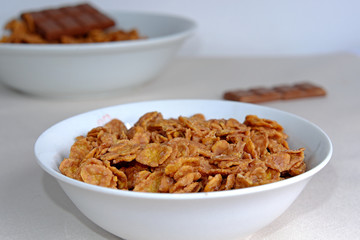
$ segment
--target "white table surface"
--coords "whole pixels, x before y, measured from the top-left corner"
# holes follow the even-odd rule
[[[334,151],[331,161],[310,183],[288,210],[270,225],[247,238],[251,240],[270,239],[282,240],[295,239],[360,239],[360,162],[359,153],[360,143],[359,139],[360,131],[360,58],[347,54],[339,54],[319,57],[246,59],[238,58],[179,58],[172,63],[162,76],[142,86],[116,95],[81,99],[47,99],[30,96],[17,92],[0,85],[0,229],[0,240],[21,239],[88,239],[119,239],[94,224],[81,214],[61,189],[56,181],[48,175],[37,165],[33,150],[34,143],[39,135],[47,128],[59,121],[79,113],[107,106],[137,101],[160,99],[192,98],[199,99],[221,99],[224,92],[229,89],[290,83],[308,80],[325,87],[328,93],[326,97],[307,99],[264,103],[264,105],[291,112],[301,116],[320,126],[332,139]]]

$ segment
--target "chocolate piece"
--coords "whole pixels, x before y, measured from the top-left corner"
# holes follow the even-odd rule
[[[250,91],[242,90],[238,90],[234,91],[227,92],[224,94],[224,98],[228,100],[231,100],[245,102],[258,102],[259,96],[254,93]]]
[[[262,98],[257,100],[260,101],[258,100],[264,101],[270,101],[277,100],[281,98],[281,94],[279,92],[275,91],[272,89],[268,88],[265,88],[261,87],[263,88],[253,88],[249,90],[257,95],[261,97]]]
[[[285,100],[288,99],[292,99],[306,97],[306,92],[301,90],[301,89],[294,86],[291,86],[284,85],[280,86],[274,87],[274,90],[280,93],[281,94],[281,98]]]
[[[321,96],[326,96],[326,91],[322,88],[313,84],[309,83],[298,83],[300,84],[288,85],[281,85],[270,88],[258,88],[242,89],[225,92],[224,99],[236,101],[254,103],[258,103],[276,100],[287,100],[292,99],[312,97]]]
[[[253,89],[245,90],[240,90],[232,91],[225,93],[224,98],[230,100],[245,102],[249,102],[256,103],[271,101],[280,99],[281,98],[281,94],[271,89],[265,88],[251,88]]]
[[[311,97],[312,96],[324,96],[326,95],[326,91],[322,88],[318,86],[314,85],[310,83],[301,83],[299,84],[295,84],[295,86],[301,89],[306,92],[307,96]]]
[[[57,40],[66,35],[69,36],[83,35],[94,29],[105,29],[115,25],[115,22],[110,18],[97,10],[87,3],[74,6],[63,7],[56,9],[50,9],[34,12],[23,13],[21,16],[30,26],[34,26],[36,31],[43,37],[48,40]]]

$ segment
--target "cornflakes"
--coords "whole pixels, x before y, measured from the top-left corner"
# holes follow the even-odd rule
[[[0,43],[12,43],[35,44],[68,44],[91,43],[105,42],[126,41],[142,39],[147,38],[140,35],[137,29],[132,29],[128,31],[119,29],[113,30],[94,29],[85,34],[74,36],[63,35],[58,39],[52,40],[48,40],[35,31],[35,29],[30,22],[22,19],[14,19],[5,24],[5,29],[11,33],[0,38]]]
[[[162,193],[181,193],[221,191],[256,186],[271,183],[304,173],[307,169],[304,160],[304,148],[293,150],[289,148],[287,141],[288,136],[281,125],[274,121],[267,119],[262,119],[254,115],[247,115],[243,124],[235,119],[212,119],[206,120],[203,114],[196,114],[190,117],[181,116],[177,118],[164,119],[160,112],[149,112],[140,117],[138,121],[128,130],[120,119],[114,119],[104,125],[92,129],[84,136],[79,136],[71,147],[69,157],[64,159],[59,167],[62,174],[74,179],[95,185],[131,191]]]

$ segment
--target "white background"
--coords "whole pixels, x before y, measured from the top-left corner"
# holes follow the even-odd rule
[[[320,54],[351,50],[355,50],[360,47],[360,1],[356,0],[91,0],[94,5],[104,10],[109,11],[118,9],[163,12],[186,16],[194,20],[199,24],[196,33],[182,48],[179,55],[194,56],[220,56],[299,55]],[[1,0],[0,15],[0,20],[2,24],[8,19],[19,15],[22,11],[68,4],[75,4],[84,1],[48,0]]]

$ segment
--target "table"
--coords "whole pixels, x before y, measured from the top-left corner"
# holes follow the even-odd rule
[[[49,99],[31,96],[14,91],[0,84],[0,148],[2,165],[0,169],[0,239],[6,240],[25,239],[88,239],[119,239],[94,224],[81,214],[68,198],[54,179],[47,174],[37,165],[33,150],[36,139],[44,130],[59,121],[79,113],[107,106],[137,101],[161,99],[221,99],[224,92],[229,89],[259,86],[272,86],[276,84],[291,83],[307,80],[325,87],[328,93],[326,97],[262,103],[264,105],[294,113],[307,119],[320,126],[332,139],[334,150],[332,160],[311,182],[287,211],[270,225],[246,239],[252,240],[269,239],[283,240],[294,239],[357,239],[360,235],[360,161],[359,156],[360,112],[359,108],[360,100],[360,57],[344,53],[323,56],[312,56],[277,58],[195,58],[178,57],[161,76],[148,83],[130,90],[107,96],[88,97],[79,99]]]

